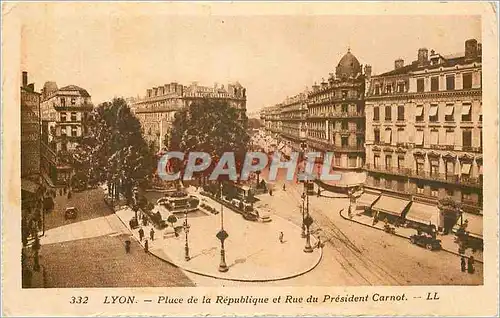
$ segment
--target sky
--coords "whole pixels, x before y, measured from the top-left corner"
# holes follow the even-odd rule
[[[452,16],[421,15],[417,16],[351,15],[218,15],[211,14],[176,15],[158,3],[136,10],[123,10],[118,7],[87,3],[74,6],[58,4],[34,4],[25,12],[21,32],[21,69],[28,71],[30,80],[39,91],[45,81],[56,81],[59,87],[73,84],[88,89],[95,104],[120,96],[127,97],[144,96],[147,88],[173,82],[188,85],[194,81],[207,86],[238,81],[247,89],[247,111],[254,112],[265,106],[271,106],[306,89],[335,71],[336,64],[349,48],[362,65],[371,64],[375,75],[394,68],[394,59],[403,58],[406,64],[416,59],[418,48],[425,47],[444,54],[463,52],[465,40],[474,38],[481,42],[481,22],[479,16],[456,15]]]

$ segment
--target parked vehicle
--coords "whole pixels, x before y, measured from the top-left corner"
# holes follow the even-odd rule
[[[74,207],[69,207],[67,208],[66,208],[64,216],[66,220],[71,219],[76,219],[78,212],[78,210]]]
[[[429,250],[437,250],[441,249],[441,240],[437,239],[434,239],[433,237],[426,235],[421,235],[415,234],[410,237],[410,239],[411,243],[419,246],[424,247]]]

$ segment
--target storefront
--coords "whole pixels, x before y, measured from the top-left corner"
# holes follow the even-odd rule
[[[380,192],[372,191],[366,191],[366,190],[356,199],[355,204],[355,209],[358,210],[363,210],[368,213],[371,213],[371,209],[374,203],[379,199],[381,194]]]
[[[376,214],[377,220],[383,220],[387,219],[391,223],[397,222],[401,222],[403,218],[404,212],[405,214],[410,203],[410,201],[395,197],[387,195],[388,194],[382,194],[372,207],[372,209]]]
[[[434,231],[437,230],[439,223],[439,210],[437,206],[414,201],[411,204],[405,216],[405,220],[407,221],[409,227],[413,228],[420,229],[426,232],[433,229]]]

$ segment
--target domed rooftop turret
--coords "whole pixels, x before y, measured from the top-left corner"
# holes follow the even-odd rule
[[[362,72],[361,66],[357,58],[351,53],[349,48],[348,51],[340,60],[337,67],[336,68],[336,77],[339,78],[344,78],[355,77],[360,73]]]

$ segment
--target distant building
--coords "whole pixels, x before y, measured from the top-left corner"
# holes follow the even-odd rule
[[[223,84],[220,87],[216,84],[212,87],[199,86],[196,82],[189,86],[185,86],[181,84],[175,83],[166,84],[162,86],[147,89],[145,97],[135,101],[132,105],[135,114],[141,123],[143,134],[148,142],[152,142],[157,149],[163,148],[166,142],[168,144],[169,132],[176,112],[181,109],[188,106],[194,101],[205,98],[227,101],[230,106],[240,110],[242,117],[246,111],[246,89],[238,83],[230,84],[225,89]]]
[[[261,117],[264,122],[265,129],[291,147],[280,147],[278,143],[278,149],[285,154],[291,150],[300,151],[303,142],[307,151],[321,153],[330,152],[334,153],[332,164],[334,170],[342,171],[343,175],[341,182],[327,183],[321,183],[324,187],[345,192],[364,183],[365,179],[364,167],[365,153],[364,145],[365,137],[365,115],[364,111],[365,95],[365,86],[371,75],[371,66],[365,66],[364,73],[361,65],[355,56],[349,50],[338,62],[335,73],[330,73],[327,81],[323,80],[320,85],[314,84],[311,91],[294,96],[277,105],[264,108],[261,112]],[[322,163],[323,158],[316,159]]]
[[[482,213],[483,160],[482,151],[482,117],[481,44],[474,40],[467,40],[463,54],[443,55],[433,50],[429,51],[424,48],[418,50],[417,60],[407,65],[400,59],[396,60],[393,70],[376,76],[372,76],[367,94],[366,111],[366,169],[368,173],[366,186],[391,196],[391,200],[399,200],[407,203],[411,201],[429,204],[424,210],[435,212],[427,213],[429,219],[423,221],[435,223],[441,228],[447,223],[455,224],[459,215],[439,215],[436,206],[437,200],[446,197],[451,197],[462,204],[465,218],[477,218],[466,213],[478,215]],[[471,235],[482,235],[482,220],[469,222]],[[410,217],[418,212],[413,211],[413,205],[403,204],[391,204],[391,209],[407,209]],[[391,212],[396,214],[407,213],[399,210]]]

